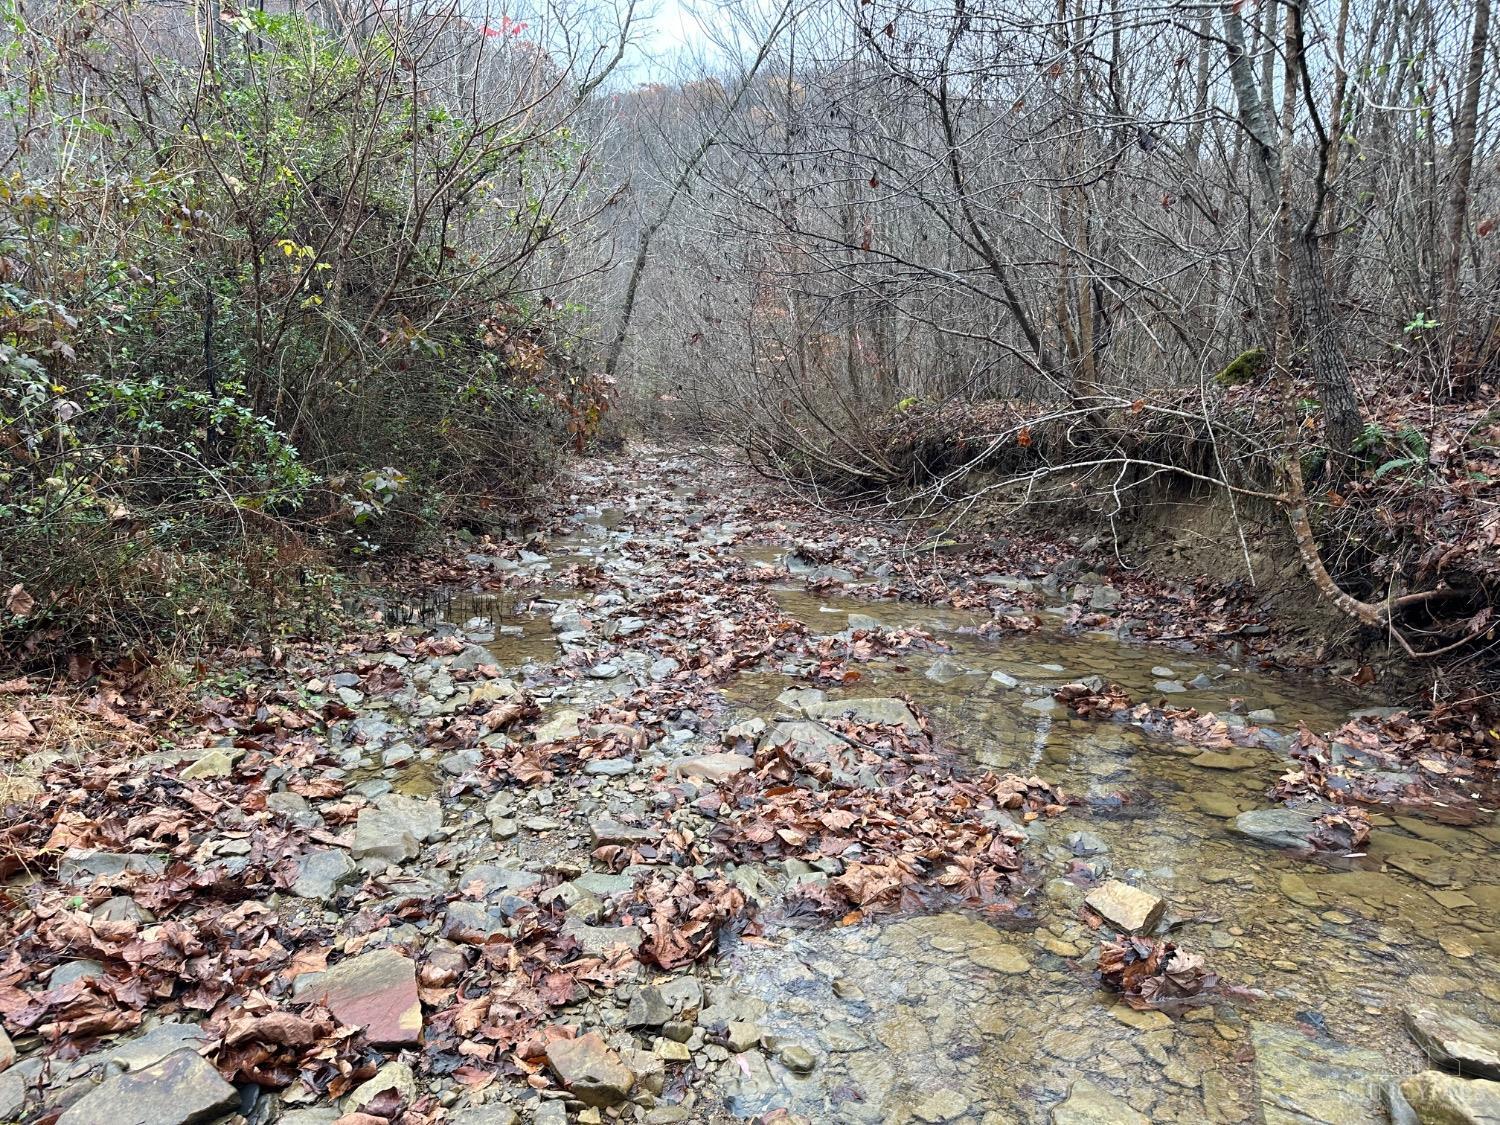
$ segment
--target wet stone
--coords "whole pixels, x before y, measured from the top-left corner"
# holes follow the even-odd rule
[[[831,700],[806,705],[803,709],[808,718],[814,720],[825,720],[849,717],[860,723],[875,723],[900,726],[912,734],[921,730],[918,720],[911,710],[902,700],[891,697],[867,697],[838,700]]]
[[[1074,1080],[1064,1101],[1053,1109],[1051,1120],[1054,1125],[1150,1125],[1149,1119],[1133,1109],[1123,1100],[1087,1078],[1079,1078]]]
[[[1165,899],[1116,880],[1110,880],[1089,892],[1084,899],[1085,904],[1114,928],[1132,934],[1152,931],[1160,921],[1166,907]]]
[[[1432,1005],[1410,1006],[1405,1011],[1406,1024],[1414,1040],[1435,1064],[1465,1075],[1500,1079],[1500,1033],[1453,1009]]]
[[[920,1121],[937,1125],[958,1120],[968,1113],[970,1101],[956,1090],[948,1089],[936,1092],[918,1102],[912,1111]]]
[[[1382,1119],[1381,1083],[1391,1075],[1382,1053],[1331,1041],[1314,1041],[1296,1029],[1259,1022],[1251,1024],[1251,1038],[1255,1053],[1255,1070],[1263,1119],[1267,1125],[1306,1125],[1309,1121],[1337,1125],[1360,1125]]]
[[[1238,833],[1274,847],[1304,849],[1310,847],[1309,836],[1315,829],[1317,820],[1322,810],[1282,808],[1273,808],[1247,811],[1238,815],[1233,829]]]
[[[1438,1071],[1426,1071],[1400,1083],[1400,1091],[1423,1125],[1493,1125],[1500,1120],[1500,1082],[1484,1079],[1469,1079]]]

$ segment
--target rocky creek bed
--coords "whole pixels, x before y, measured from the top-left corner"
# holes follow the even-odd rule
[[[941,544],[916,552],[893,531],[838,526],[698,457],[645,450],[624,461],[583,466],[548,526],[523,542],[478,544],[430,572],[441,613],[414,612],[387,598],[380,620],[336,645],[306,645],[275,667],[248,660],[186,712],[161,719],[148,753],[51,761],[39,800],[6,825],[10,906],[0,978],[0,1120],[95,1122],[662,1122],[1320,1122],[1500,1120],[1499,830],[1481,780],[1462,758],[1408,760],[1329,735],[1387,721],[1385,709],[1330,681],[1300,682],[1252,669],[1267,628],[1186,596],[1157,604],[1096,574],[945,560]],[[1328,802],[1328,779],[1360,766],[1355,783],[1391,797],[1368,818]],[[1108,970],[1120,958],[1143,967],[1127,988]]]

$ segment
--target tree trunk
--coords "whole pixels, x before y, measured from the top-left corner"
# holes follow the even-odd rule
[[[1448,205],[1448,251],[1444,266],[1442,319],[1450,335],[1458,330],[1461,267],[1467,240],[1465,230],[1470,198],[1479,106],[1486,53],[1488,48],[1489,0],[1476,0],[1476,5],[1461,107],[1454,131],[1453,150],[1454,170]]]

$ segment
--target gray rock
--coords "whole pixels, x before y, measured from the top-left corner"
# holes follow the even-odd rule
[[[1446,1008],[1426,1004],[1405,1008],[1406,1024],[1415,1041],[1436,1065],[1467,1075],[1500,1080],[1500,1034],[1493,1029],[1482,1025],[1465,1014]]]
[[[631,1028],[659,1028],[673,1018],[675,1013],[672,1006],[659,989],[653,986],[647,986],[638,990],[630,1002],[625,1019],[625,1026]]]
[[[632,759],[624,758],[590,760],[584,767],[584,772],[589,775],[597,776],[616,777],[632,773],[636,765]]]
[[[521,1119],[513,1108],[499,1103],[460,1109],[445,1120],[453,1125],[519,1125]]]
[[[49,979],[49,988],[55,989],[78,980],[99,978],[105,974],[105,967],[101,962],[91,959],[78,959],[61,964],[54,969]]]
[[[482,760],[482,753],[477,749],[471,748],[454,752],[443,757],[440,761],[440,766],[445,773],[454,776],[460,776],[469,771],[478,767]]]
[[[591,823],[590,830],[594,845],[599,846],[613,844],[627,845],[654,840],[658,833],[650,829],[622,824],[609,818],[601,818]]]
[[[138,1122],[154,1125],[193,1125],[228,1112],[240,1103],[238,1091],[221,1077],[212,1065],[190,1048],[173,1053],[150,1067],[116,1076],[76,1101],[60,1118],[57,1125],[121,1125]]]
[[[158,855],[69,849],[63,856],[59,864],[57,876],[60,883],[86,883],[99,879],[112,879],[127,874],[160,875],[165,869],[165,858]]]
[[[1083,831],[1077,831],[1068,836],[1068,847],[1074,856],[1085,857],[1106,853],[1110,850],[1108,845],[1102,838],[1091,832]]]
[[[126,895],[117,895],[102,903],[91,912],[91,917],[97,921],[121,921],[145,924],[154,920],[154,915],[140,906],[134,899]]]
[[[993,670],[990,674],[990,679],[1005,689],[1014,689],[1020,687],[1020,681],[1016,678],[1001,670]]]
[[[1234,824],[1234,832],[1275,847],[1305,849],[1312,846],[1309,840],[1323,809],[1314,806],[1306,808],[1292,808],[1280,807],[1247,811],[1237,815]]]
[[[266,806],[268,811],[285,819],[291,823],[303,827],[313,827],[322,823],[322,817],[312,809],[307,799],[298,794],[287,792],[274,792],[266,795]]]
[[[198,1025],[178,1022],[166,1022],[141,1035],[121,1041],[106,1049],[107,1059],[128,1072],[140,1071],[154,1065],[170,1055],[184,1049],[200,1050],[212,1040]]]
[[[325,901],[334,897],[341,888],[359,880],[359,868],[343,851],[331,848],[311,851],[301,858],[297,877],[290,889],[298,897]]]
[[[386,864],[399,864],[420,854],[420,842],[403,820],[376,808],[368,808],[360,811],[357,818],[351,853],[355,859],[376,861]]]
[[[1093,590],[1089,600],[1089,607],[1096,611],[1104,611],[1111,610],[1117,607],[1122,599],[1121,593],[1113,587],[1105,585],[1097,585]]]
[[[778,1052],[778,1058],[781,1063],[794,1073],[801,1074],[809,1074],[817,1067],[817,1056],[809,1049],[803,1046],[795,1044],[781,1046]]]
[[[468,644],[456,654],[447,661],[448,667],[454,670],[473,670],[482,665],[496,665],[498,662],[495,656],[486,649],[478,645]]]
[[[460,893],[489,899],[501,894],[519,891],[534,886],[543,880],[540,874],[522,869],[491,864],[478,864],[466,869],[459,875],[457,885]]]
[[[415,1076],[410,1066],[397,1060],[382,1065],[373,1077],[361,1084],[345,1097],[341,1104],[344,1112],[351,1113],[360,1110],[386,1091],[393,1091],[405,1102],[409,1104],[417,1099],[417,1088]]]
[[[579,738],[581,722],[587,717],[583,712],[573,709],[561,709],[550,716],[547,721],[537,727],[533,736],[537,743],[569,740]]]

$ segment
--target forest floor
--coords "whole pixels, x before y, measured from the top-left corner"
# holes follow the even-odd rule
[[[194,690],[171,702],[118,678],[69,687],[18,677],[0,685],[0,740],[13,754],[3,835],[8,894],[0,1000],[0,1121],[386,1123],[805,1121],[920,1122],[1251,1121],[1299,1112],[1315,1120],[1383,1120],[1400,1079],[1419,1108],[1497,1094],[1426,1061],[1500,1078],[1500,884],[1492,766],[1426,717],[1398,712],[1343,681],[1284,668],[1281,628],[1236,587],[1091,570],[1066,543],[938,544],[868,520],[854,524],[774,492],[715,455],[642,448],[618,459],[582,462],[532,534],[471,542],[413,568],[339,638],[223,655]]]

